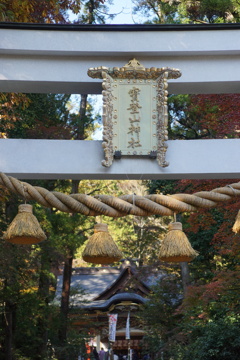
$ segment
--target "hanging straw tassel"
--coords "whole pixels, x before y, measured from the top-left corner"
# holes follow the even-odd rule
[[[32,206],[28,204],[23,204],[18,206],[18,213],[9,226],[3,237],[6,241],[17,244],[34,244],[38,243],[47,239],[46,235],[41,228],[37,219],[32,212]]]
[[[114,262],[118,261],[122,258],[122,254],[113,240],[111,235],[109,233],[107,224],[99,223],[94,226],[94,233],[89,239],[83,252],[82,256],[83,260],[90,263],[103,264],[110,264]]]
[[[232,232],[239,233],[240,233],[240,210],[239,210],[234,224],[232,230],[234,231]]]
[[[186,235],[182,230],[182,224],[179,222],[174,222],[169,224],[169,231],[168,233],[162,242],[160,249],[159,258],[160,260],[168,262],[188,262],[193,260],[198,254],[192,247]]]

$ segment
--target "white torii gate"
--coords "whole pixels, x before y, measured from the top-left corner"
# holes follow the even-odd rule
[[[86,76],[88,68],[102,66],[122,66],[132,58],[136,58],[147,67],[170,67],[182,69],[182,78],[169,81],[169,93],[203,94],[218,93],[238,93],[240,89],[240,24],[190,25],[68,25],[0,24],[0,91],[5,92],[70,93],[86,93],[97,94],[101,92],[101,81]],[[0,171],[18,178],[31,179],[87,179],[171,179],[190,178],[194,179],[215,178],[240,178],[240,139],[169,141],[166,159],[171,164],[166,168],[162,168],[153,160],[140,158],[115,160],[111,168],[105,168],[100,164],[104,156],[100,141],[38,140],[0,139]]]

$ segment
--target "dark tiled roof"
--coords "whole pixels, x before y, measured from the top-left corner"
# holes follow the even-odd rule
[[[80,268],[74,268],[72,273],[71,284],[71,291],[70,304],[75,306],[86,301],[91,308],[94,303],[97,306],[103,307],[114,298],[122,301],[124,297],[129,296],[128,293],[120,291],[120,294],[115,295],[118,287],[123,278],[130,274],[137,276],[140,286],[146,290],[146,294],[150,290],[149,287],[153,285],[164,274],[158,273],[145,275],[144,278],[138,277],[136,271],[132,269],[130,265],[118,267]],[[59,274],[57,281],[57,287],[54,302],[59,304],[61,296],[63,275]],[[143,303],[142,296],[135,294],[133,295],[139,296],[139,301]],[[108,294],[108,296],[104,296],[104,294]]]
[[[143,304],[148,300],[137,294],[133,293],[118,293],[120,294],[113,295],[110,299],[104,300],[98,300],[94,301],[84,304],[80,304],[76,301],[73,301],[73,306],[81,306],[81,308],[86,308],[89,310],[100,310],[104,311],[108,309],[112,304],[116,304],[121,302],[124,301],[132,302],[138,304]]]
[[[86,300],[91,301],[97,296],[104,290],[113,284],[117,279],[121,273],[121,269],[113,268],[77,268],[73,270],[71,282],[71,292],[80,291],[84,291],[84,297],[82,294],[74,295],[75,301],[79,300],[80,301]],[[59,300],[61,296],[62,286],[62,282],[63,276],[59,274],[57,281],[57,288],[55,298],[57,300]]]

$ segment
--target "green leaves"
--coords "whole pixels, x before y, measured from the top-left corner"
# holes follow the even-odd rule
[[[239,319],[232,319],[228,317],[223,318],[219,318],[214,321],[209,322],[203,326],[193,326],[191,332],[191,337],[190,344],[187,349],[183,354],[183,358],[186,360],[190,360],[194,358],[196,360],[239,360],[240,342],[240,326]]]
[[[240,6],[238,0],[160,0],[144,0],[138,1],[134,0],[134,13],[143,15],[145,19],[148,18],[145,22],[159,24],[168,23],[166,24],[176,23],[180,24],[187,23],[221,23],[238,22],[240,15]]]

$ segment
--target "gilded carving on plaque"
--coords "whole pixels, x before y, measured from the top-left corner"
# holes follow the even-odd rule
[[[102,165],[107,167],[111,166],[114,159],[134,156],[156,158],[158,163],[161,167],[165,167],[169,165],[166,159],[168,133],[167,129],[168,125],[167,90],[167,79],[175,79],[181,76],[181,72],[177,69],[170,68],[166,67],[162,68],[145,68],[138,60],[134,59],[122,67],[118,67],[108,68],[103,66],[89,69],[88,74],[90,77],[103,79],[102,87],[103,101],[103,140],[102,144],[105,155]]]

